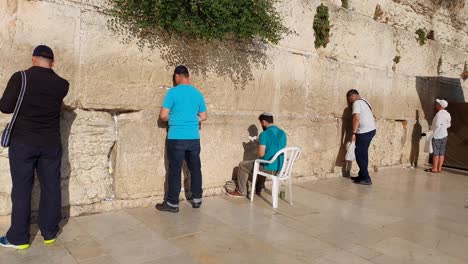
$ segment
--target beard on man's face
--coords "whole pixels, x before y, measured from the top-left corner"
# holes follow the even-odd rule
[[[262,125],[263,132],[264,131],[267,129],[266,126]]]

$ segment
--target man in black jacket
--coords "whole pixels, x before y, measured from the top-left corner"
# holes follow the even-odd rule
[[[54,53],[48,46],[40,45],[34,50],[32,60],[32,67],[25,71],[27,82],[26,90],[19,113],[13,128],[9,150],[10,169],[12,178],[12,205],[11,226],[6,235],[0,238],[0,246],[21,249],[29,248],[30,241],[30,228],[31,196],[34,180],[35,171],[39,177],[41,192],[39,214],[39,228],[46,244],[54,243],[59,231],[59,223],[61,219],[61,167],[62,149],[60,131],[60,114],[64,97],[68,94],[69,83],[55,73],[52,69],[54,62]],[[4,113],[13,113],[20,93],[22,81],[21,75],[19,71],[10,78],[0,102],[0,111]]]

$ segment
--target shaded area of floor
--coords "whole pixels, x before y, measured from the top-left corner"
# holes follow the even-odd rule
[[[194,263],[263,263],[358,264],[395,264],[468,263],[468,209],[463,208],[468,195],[468,175],[451,173],[429,174],[417,169],[392,168],[382,170],[374,175],[374,186],[356,186],[346,179],[333,179],[306,183],[294,186],[294,206],[281,201],[279,209],[273,211],[268,203],[272,197],[256,198],[252,204],[246,199],[234,199],[222,196],[205,199],[202,210],[196,210],[184,203],[179,214],[158,213],[153,207],[132,209],[110,213],[72,218],[65,227],[59,242],[52,246],[44,246],[40,237],[35,239],[31,248],[26,251],[0,250],[0,262],[9,264],[48,263],[66,264],[70,263],[95,264],[127,263],[131,264]],[[0,225],[0,232],[5,232],[6,222]]]

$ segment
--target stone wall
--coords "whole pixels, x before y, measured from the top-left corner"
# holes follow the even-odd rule
[[[205,95],[209,111],[209,120],[201,126],[202,155],[205,195],[213,195],[222,192],[221,186],[230,178],[238,162],[251,157],[253,149],[247,138],[257,125],[257,115],[266,110],[277,115],[277,123],[288,133],[288,144],[302,147],[304,153],[293,171],[297,181],[341,176],[341,162],[343,155],[343,130],[349,123],[346,112],[345,92],[356,87],[374,106],[379,131],[371,149],[371,167],[387,166],[409,163],[410,151],[422,144],[413,137],[413,128],[427,129],[431,116],[430,105],[435,97],[447,91],[446,86],[436,84],[444,79],[450,79],[457,96],[451,96],[451,101],[465,101],[468,97],[468,84],[459,78],[468,57],[467,1],[458,1],[454,7],[435,0],[350,0],[350,10],[340,8],[341,1],[296,0],[280,1],[278,7],[285,19],[286,25],[295,32],[276,45],[240,48],[220,43],[210,44],[180,41],[161,41],[150,47],[141,45],[141,39],[130,36],[126,39],[108,30],[106,17],[102,10],[104,0],[0,0],[0,93],[13,72],[28,67],[32,48],[41,42],[50,45],[57,54],[56,71],[71,82],[71,90],[65,101],[67,107],[62,116],[62,129],[65,152],[63,160],[63,191],[65,212],[74,215],[152,204],[163,195],[167,163],[164,153],[166,126],[157,120],[158,111],[172,77],[171,70],[175,64],[187,64],[193,72],[193,82]],[[332,27],[330,42],[326,48],[315,50],[312,26],[316,7],[322,2],[329,7]],[[9,214],[11,209],[9,197],[11,187],[7,149],[0,151],[0,215]],[[434,29],[436,38],[421,47],[416,41],[414,32],[419,28]],[[373,17],[378,3],[384,13],[375,21]],[[7,124],[9,116],[0,115],[0,126]],[[401,55],[401,62],[394,65],[393,58]],[[416,122],[415,111],[420,110],[420,122]],[[37,190],[36,186],[34,204],[37,208]]]

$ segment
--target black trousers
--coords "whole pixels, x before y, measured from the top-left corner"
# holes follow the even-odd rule
[[[12,143],[9,148],[9,157],[13,188],[11,193],[12,205],[11,226],[7,234],[8,241],[14,245],[29,244],[30,238],[31,195],[34,183],[34,173],[37,172],[39,179],[41,192],[39,210],[39,228],[43,237],[47,240],[55,238],[59,231],[59,224],[61,220],[61,170],[62,146],[46,147],[40,147],[22,144]]]
[[[355,144],[356,146],[355,151],[356,161],[359,167],[359,180],[371,180],[371,178],[368,171],[368,164],[369,158],[368,151],[372,140],[376,134],[376,130],[374,130],[369,132],[361,134],[357,134],[356,136],[356,140]]]
[[[185,160],[189,169],[191,178],[191,191],[194,202],[200,202],[202,197],[202,180],[200,154],[201,148],[199,139],[193,140],[177,140],[167,139],[167,154],[169,165],[168,188],[167,203],[171,206],[177,207],[179,203],[179,196],[181,189],[181,172],[184,159]]]

